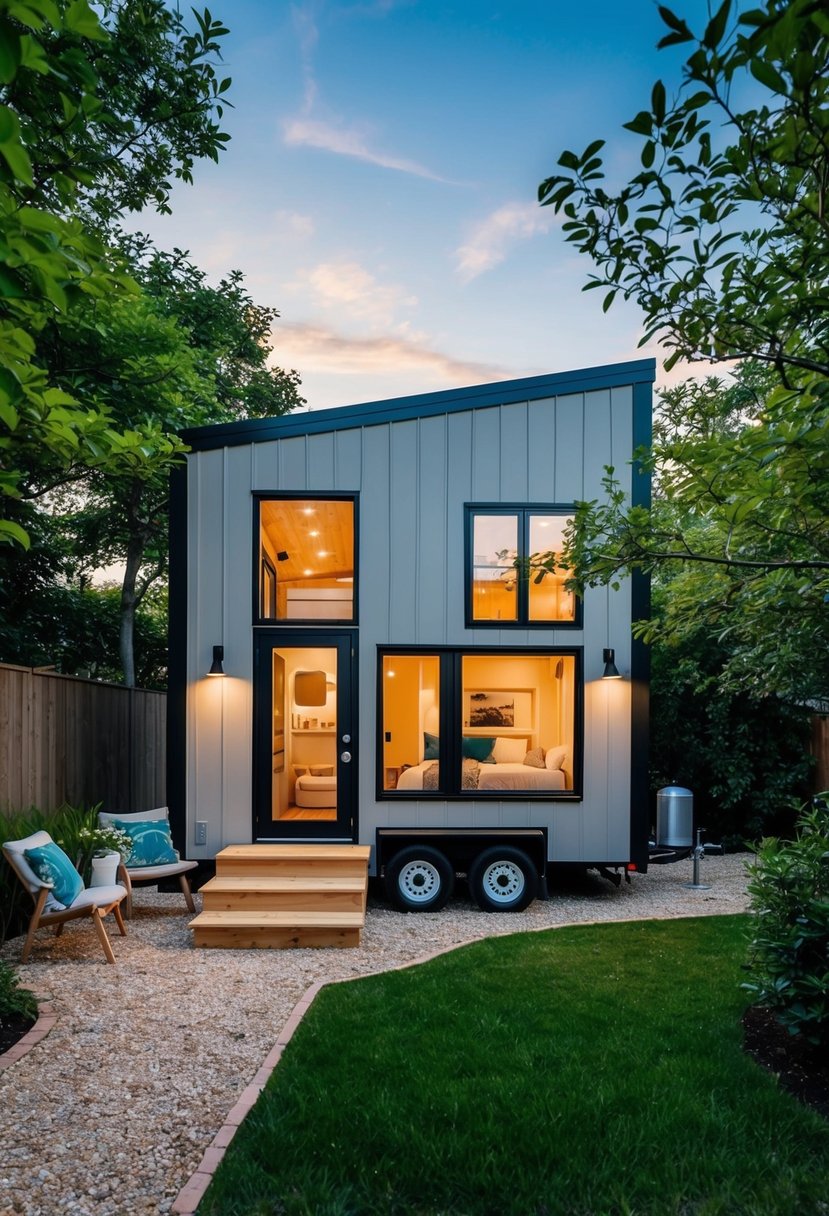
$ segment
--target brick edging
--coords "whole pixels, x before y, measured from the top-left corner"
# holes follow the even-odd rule
[[[32,1028],[10,1048],[0,1055],[0,1073],[9,1068],[40,1043],[43,1038],[51,1031],[57,1021],[57,1015],[50,1000],[43,1000],[38,1002],[38,1016]]]

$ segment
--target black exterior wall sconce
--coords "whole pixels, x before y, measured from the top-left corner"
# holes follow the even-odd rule
[[[615,661],[615,648],[603,648],[603,658],[604,668],[601,679],[621,679],[621,675],[616,666]]]
[[[223,645],[214,645],[212,652],[213,657],[212,664],[207,674],[209,676],[225,676],[223,665],[224,649]]]

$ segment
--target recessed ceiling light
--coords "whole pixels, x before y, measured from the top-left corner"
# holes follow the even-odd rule
[[[313,570],[309,569],[305,569],[302,573],[306,576],[310,576],[314,573]]]
[[[330,554],[326,551],[319,551],[316,555],[320,558],[326,558]]]
[[[313,530],[309,532],[310,537],[315,538],[319,536],[320,534],[319,530]]]

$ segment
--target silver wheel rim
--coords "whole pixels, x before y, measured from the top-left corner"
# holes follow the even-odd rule
[[[398,886],[401,893],[412,903],[427,903],[435,898],[441,888],[441,877],[436,867],[428,861],[420,860],[415,860],[403,866],[398,879]]]
[[[523,870],[514,861],[495,861],[485,869],[482,875],[482,888],[485,894],[493,904],[509,905],[519,900],[524,891],[526,882]]]

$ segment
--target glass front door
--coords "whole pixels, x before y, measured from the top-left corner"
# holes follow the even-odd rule
[[[353,786],[356,769],[354,682],[352,678],[354,638],[350,631],[267,631],[258,633],[255,640],[255,834],[257,840],[309,839],[353,839]]]

